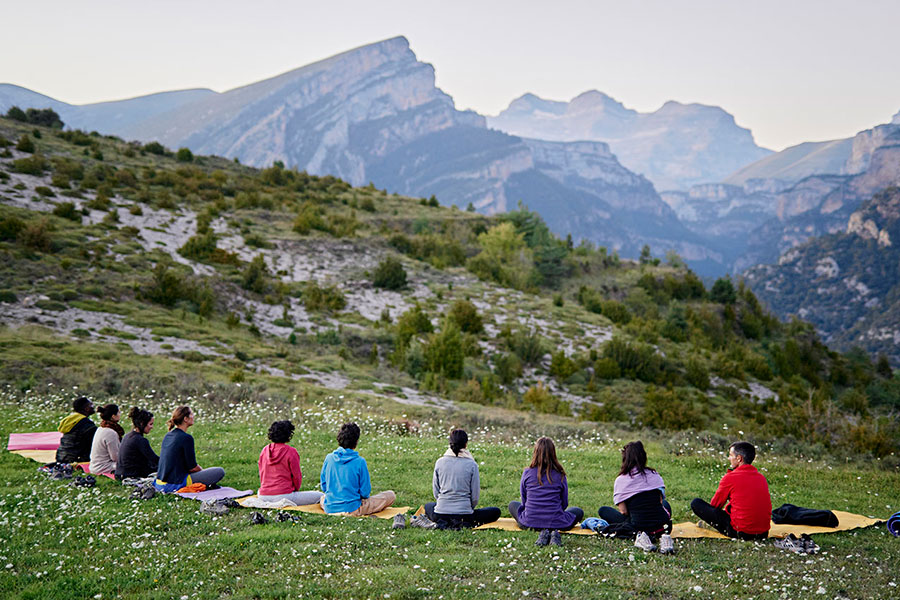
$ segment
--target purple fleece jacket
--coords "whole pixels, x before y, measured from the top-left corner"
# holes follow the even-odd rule
[[[536,468],[526,468],[523,472],[520,484],[520,491],[522,506],[517,517],[520,524],[533,528],[567,529],[574,525],[577,516],[564,510],[568,507],[568,489],[566,477],[555,471],[549,472],[550,482],[545,475],[539,486]]]

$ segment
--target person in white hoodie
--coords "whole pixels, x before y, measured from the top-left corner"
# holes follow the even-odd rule
[[[474,527],[499,520],[501,513],[500,509],[495,507],[476,508],[480,495],[480,477],[477,463],[467,449],[468,437],[466,431],[458,428],[450,432],[449,441],[449,449],[436,462],[433,475],[433,495],[436,501],[425,504],[425,511],[428,518],[443,529],[456,529],[466,527]]]
[[[123,428],[119,425],[120,413],[118,406],[114,404],[107,404],[99,409],[101,423],[93,438],[90,456],[89,470],[93,474],[113,474],[116,470],[120,443],[124,432]]]

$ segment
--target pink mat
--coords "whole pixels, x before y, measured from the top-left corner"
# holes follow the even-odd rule
[[[89,469],[89,462],[83,463],[77,463],[75,466],[76,469],[81,469],[84,473],[89,474],[91,473]],[[115,480],[114,474],[108,473],[103,473],[99,475],[108,477]]]
[[[62,433],[58,432],[37,432],[33,433],[11,433],[10,435],[7,449],[11,451],[14,450],[56,450],[59,446]]]
[[[193,499],[201,501],[231,498],[239,498],[253,494],[252,490],[241,491],[230,487],[219,487],[221,488],[195,493],[176,493],[183,498]]]

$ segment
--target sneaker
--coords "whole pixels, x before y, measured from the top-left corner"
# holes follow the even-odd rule
[[[422,529],[432,530],[436,528],[437,524],[427,517],[427,516],[423,514],[421,515],[417,515],[412,518],[410,522],[410,526],[413,527],[424,528]]]
[[[709,530],[715,530],[710,524],[702,520],[699,520],[696,524],[698,528]]]
[[[785,537],[774,541],[774,546],[777,548],[797,553],[806,553],[806,550],[802,542],[792,533]]]
[[[551,535],[551,530],[547,529],[543,529],[540,533],[538,538],[535,543],[538,546],[546,546],[550,543]]]
[[[800,542],[804,549],[807,554],[814,554],[818,552],[820,548],[812,539],[809,534],[803,533],[800,538]]]
[[[90,475],[86,475],[88,476],[74,478],[69,485],[73,487],[95,487],[96,483],[96,479]]]
[[[674,543],[673,539],[670,534],[664,534],[660,537],[659,544],[659,553],[668,555],[675,553]]]
[[[138,500],[148,500],[154,498],[157,492],[157,491],[152,483],[145,483],[138,487],[135,488],[131,495],[131,499]]]
[[[61,463],[57,463],[49,470],[49,477],[54,480],[58,480],[71,479],[73,476],[73,467],[69,464]]]
[[[398,514],[394,517],[391,529],[401,529],[406,528],[407,523],[406,522],[406,514]]]
[[[655,551],[657,547],[652,542],[649,536],[646,532],[640,531],[635,539],[635,546],[647,552]]]
[[[203,501],[200,508],[200,512],[214,516],[221,516],[226,514],[230,511],[229,507],[214,500],[212,501]]]
[[[269,522],[261,512],[255,511],[249,514],[249,519],[252,525],[256,525],[265,524]]]
[[[286,521],[295,522],[300,521],[299,515],[286,511],[279,511],[276,515],[276,521],[281,522],[288,522]]]
[[[550,536],[550,545],[557,546],[562,546],[562,542],[561,533],[559,530],[553,530]]]

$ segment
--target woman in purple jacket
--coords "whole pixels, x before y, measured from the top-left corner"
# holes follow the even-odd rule
[[[568,489],[565,471],[557,459],[554,442],[546,437],[542,437],[536,442],[531,463],[523,472],[520,484],[521,502],[514,501],[509,503],[509,511],[521,527],[542,530],[536,544],[542,546],[551,543],[558,546],[562,544],[560,530],[569,530],[582,520],[584,514],[582,509],[575,507],[568,507]]]

